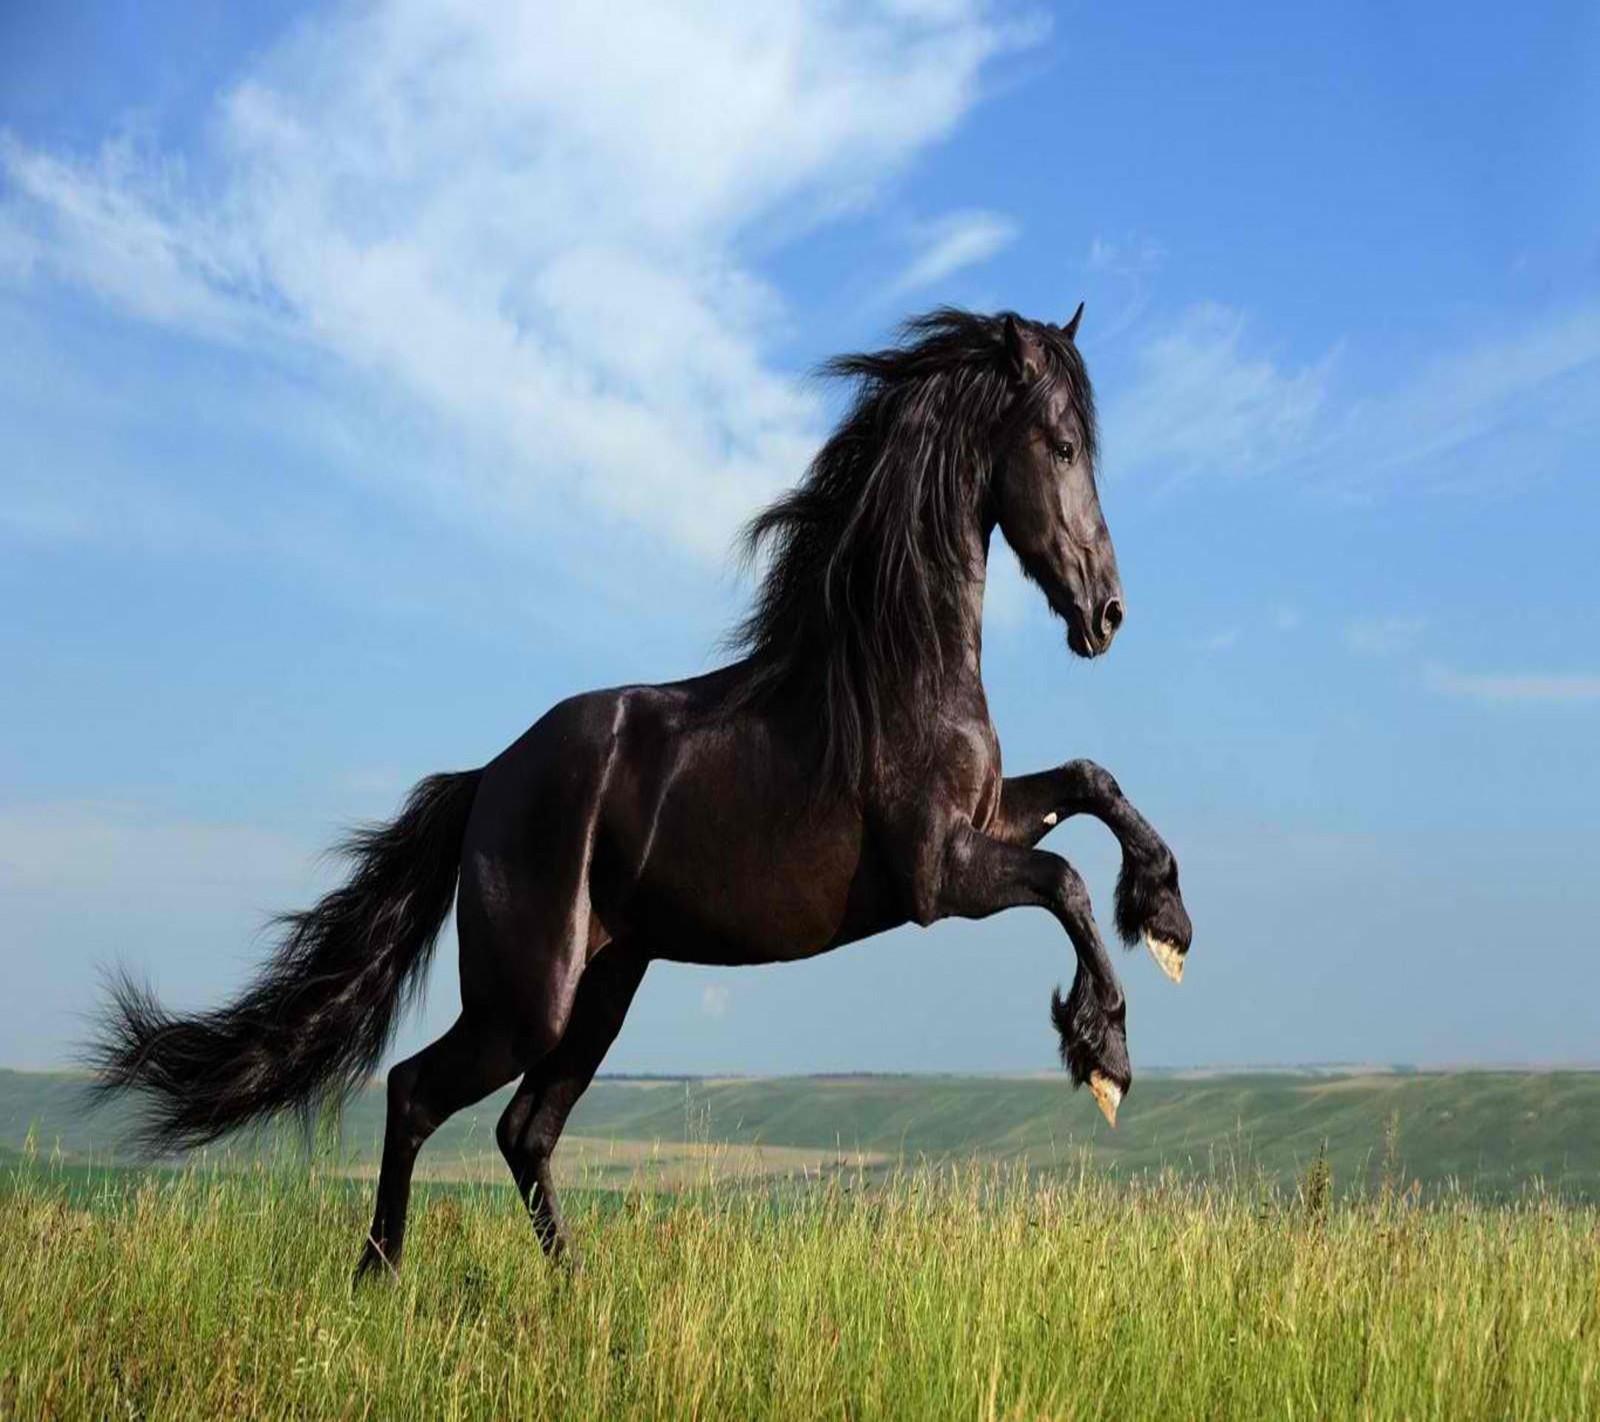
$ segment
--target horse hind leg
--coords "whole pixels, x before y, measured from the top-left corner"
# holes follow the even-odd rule
[[[450,1115],[478,1101],[546,1057],[563,1038],[575,998],[589,934],[589,916],[574,906],[573,877],[586,895],[581,874],[540,884],[530,881],[499,914],[490,913],[473,875],[463,873],[457,908],[463,975],[463,1013],[441,1039],[390,1070],[388,1085],[388,1113],[373,1224],[357,1272],[357,1280],[399,1266],[414,1164],[422,1145]]]
[[[521,1064],[509,1034],[494,1025],[462,1015],[438,1040],[392,1068],[388,1076],[386,1125],[373,1220],[356,1273],[357,1282],[381,1273],[396,1272],[403,1245],[413,1171],[421,1146],[450,1115],[476,1102],[514,1078]]]
[[[449,1115],[488,1094],[552,1053],[564,1036],[595,930],[588,880],[594,829],[607,778],[608,759],[596,748],[587,773],[565,774],[572,761],[558,762],[554,747],[535,740],[524,754],[485,771],[462,847],[456,914],[463,1013],[454,1026],[437,1042],[390,1072],[389,1111],[374,1223],[357,1277],[398,1263],[412,1171],[420,1146]]]
[[[496,1137],[545,1252],[555,1259],[569,1254],[570,1245],[551,1176],[551,1156],[568,1117],[592,1079],[616,1037],[648,965],[648,956],[623,940],[608,944],[588,965],[581,978],[564,1035],[551,1053],[529,1070],[498,1123]]]

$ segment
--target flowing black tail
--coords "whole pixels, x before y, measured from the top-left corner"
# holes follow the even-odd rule
[[[190,1018],[166,1013],[149,991],[122,975],[113,980],[111,1005],[90,1054],[102,1094],[137,1089],[149,1106],[139,1137],[154,1150],[202,1145],[257,1119],[347,1094],[374,1070],[421,978],[456,891],[461,845],[481,770],[428,777],[417,785],[393,823],[358,830],[339,849],[356,864],[349,880],[309,911],[282,916],[283,937],[265,968],[236,1002]]]

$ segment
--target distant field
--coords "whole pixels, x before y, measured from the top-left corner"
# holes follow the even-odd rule
[[[841,1169],[881,1174],[899,1164],[976,1160],[1024,1165],[1045,1176],[1089,1165],[1125,1178],[1167,1170],[1189,1179],[1251,1175],[1290,1185],[1325,1144],[1337,1191],[1369,1184],[1392,1131],[1399,1172],[1430,1194],[1450,1185],[1484,1199],[1510,1199],[1533,1184],[1574,1201],[1600,1201],[1600,1072],[1467,1072],[1444,1073],[1260,1074],[1143,1077],[1135,1086],[1115,1133],[1104,1126],[1086,1092],[1073,1092],[1063,1078],[849,1077],[716,1080],[599,1080],[580,1104],[557,1160],[564,1176],[609,1185],[625,1183],[639,1167],[669,1185],[709,1152],[723,1174],[806,1175]],[[19,1150],[31,1132],[40,1153],[59,1150],[69,1162],[111,1161],[126,1121],[119,1108],[86,1117],[82,1082],[66,1076],[0,1071],[0,1153]],[[502,1097],[455,1118],[425,1149],[422,1170],[439,1178],[501,1178],[492,1132]],[[354,1173],[371,1167],[381,1133],[381,1092],[371,1089],[354,1100],[343,1123],[343,1159]]]

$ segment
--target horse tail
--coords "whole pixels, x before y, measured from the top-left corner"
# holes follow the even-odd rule
[[[430,776],[417,785],[392,823],[358,829],[338,849],[355,864],[349,878],[308,910],[279,917],[282,936],[268,962],[237,1000],[209,1012],[184,1017],[167,1013],[148,990],[120,973],[111,984],[112,998],[89,1054],[103,1096],[134,1089],[146,1099],[139,1138],[156,1151],[202,1145],[255,1120],[290,1110],[308,1112],[320,1101],[344,1098],[373,1072],[417,990],[456,891],[462,840],[482,770]]]

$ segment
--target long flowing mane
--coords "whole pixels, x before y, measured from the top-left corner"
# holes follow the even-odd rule
[[[967,534],[989,494],[994,456],[1009,423],[1039,410],[1058,382],[1069,391],[1092,459],[1095,433],[1092,393],[1081,357],[1062,329],[1010,317],[1036,338],[1047,359],[1039,379],[1018,397],[1005,350],[1005,312],[988,317],[944,307],[906,322],[897,345],[877,352],[840,356],[824,365],[823,374],[855,383],[851,406],[798,484],[750,521],[742,545],[751,561],[768,552],[768,563],[752,609],[729,639],[750,658],[738,700],[746,704],[804,695],[820,705],[824,784],[857,793],[886,716],[896,705],[910,711],[910,725],[926,730],[918,710],[935,708],[947,672],[938,632],[968,584],[980,575]]]

